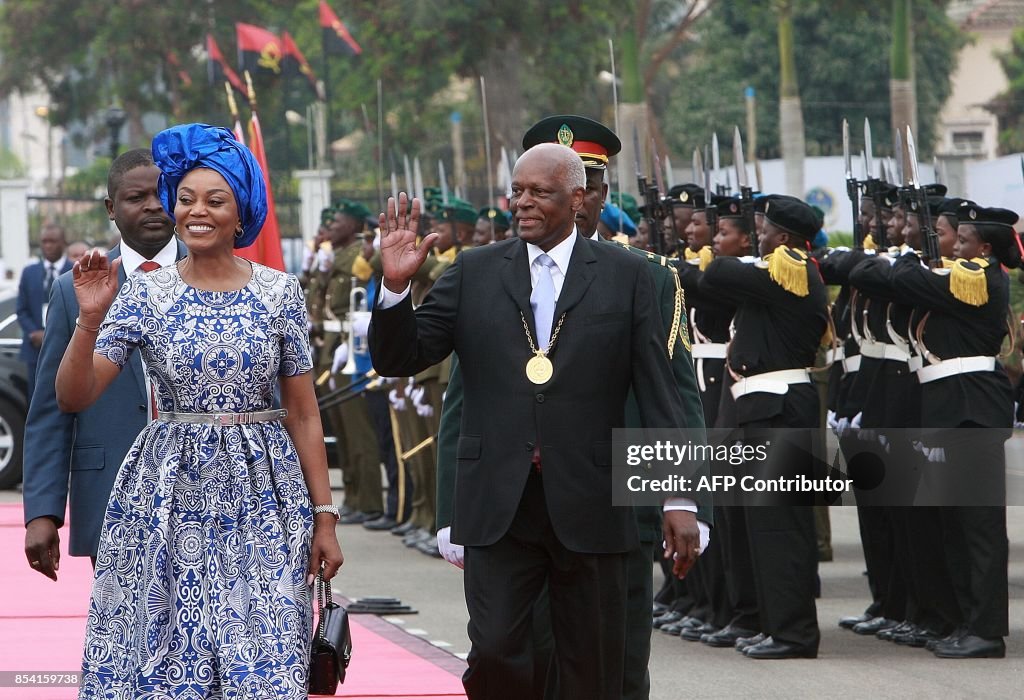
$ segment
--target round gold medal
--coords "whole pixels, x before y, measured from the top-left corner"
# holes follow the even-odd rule
[[[538,353],[528,361],[526,365],[526,376],[532,383],[540,385],[547,383],[551,378],[553,374],[553,366],[550,360],[544,354]]]

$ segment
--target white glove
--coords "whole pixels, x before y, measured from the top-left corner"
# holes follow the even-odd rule
[[[859,430],[861,426],[862,414],[860,412],[854,416],[850,421],[850,427],[855,430]]]
[[[835,431],[838,425],[837,419],[836,412],[832,410],[827,410],[827,426]]]
[[[927,454],[928,460],[931,463],[942,463],[946,461],[944,450],[942,447],[934,447],[929,450]]]
[[[404,394],[406,398],[412,398],[412,393],[416,387],[414,382],[410,381],[405,384],[404,390]]]
[[[846,417],[842,417],[837,420],[835,430],[836,435],[841,438],[846,436],[849,432],[850,428],[850,420]]]
[[[464,546],[450,542],[450,533],[451,529],[450,526],[439,530],[436,537],[439,551],[443,558],[449,563],[460,569],[464,569]]]
[[[393,408],[397,411],[404,411],[406,406],[406,399],[398,393],[397,389],[393,389],[387,394]]]
[[[321,272],[326,273],[330,272],[332,266],[334,261],[334,254],[332,250],[322,248],[317,251],[316,257],[318,262],[318,268]]]
[[[347,343],[348,342],[342,342],[337,348],[334,353],[331,371],[332,375],[336,373],[345,365],[348,360],[349,349]]]
[[[368,334],[368,330],[371,320],[370,314],[354,314],[355,317],[352,323],[353,334],[358,337],[365,338]]]
[[[307,272],[311,269],[313,262],[317,256],[316,251],[306,246],[303,253],[302,268],[302,272]]]

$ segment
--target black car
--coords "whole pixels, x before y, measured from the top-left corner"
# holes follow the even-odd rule
[[[0,293],[0,489],[8,489],[17,485],[22,479],[24,431],[28,405],[27,367],[18,355],[22,342],[22,333],[16,317],[16,292]]]

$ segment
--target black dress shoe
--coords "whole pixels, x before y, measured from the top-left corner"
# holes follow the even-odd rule
[[[346,505],[342,505],[339,509],[339,517],[342,517],[349,514],[349,513],[353,512],[351,508]]]
[[[746,648],[760,643],[768,637],[763,633],[759,633],[750,637],[744,637],[737,639],[734,647],[738,652],[743,653]]]
[[[419,543],[432,537],[431,533],[424,529],[420,528],[412,531],[403,538],[402,542],[405,546],[413,548],[417,546]]]
[[[407,520],[407,521],[391,529],[391,534],[402,537],[408,534],[418,528],[412,520]]]
[[[956,658],[960,659],[975,658],[1005,658],[1005,643],[1002,637],[989,639],[969,634],[950,642],[940,642],[936,644],[933,653],[940,658]]]
[[[817,658],[817,649],[809,649],[800,645],[776,641],[770,636],[760,643],[747,647],[743,652],[748,658],[761,659]]]
[[[702,635],[700,641],[712,647],[734,647],[738,639],[752,637],[758,634],[754,631],[736,627],[730,624],[716,632]]]
[[[854,633],[862,635],[874,635],[883,630],[896,626],[898,623],[897,621],[888,619],[882,616],[877,616],[865,622],[856,624],[852,629]]]
[[[686,627],[681,620],[668,624],[662,625],[659,629],[661,632],[670,636],[678,636]]]
[[[339,523],[343,525],[360,524],[377,519],[383,515],[379,512],[371,512],[367,513],[360,511],[354,511],[346,515],[341,517]]]
[[[685,628],[681,631],[679,636],[686,641],[692,641],[696,642],[701,640],[702,636],[712,634],[720,630],[718,627],[710,623],[706,623],[698,627],[689,627]]]
[[[894,635],[893,640],[897,644],[914,647],[925,647],[929,641],[939,641],[943,638],[941,634],[932,630],[921,627],[917,627],[912,632],[904,634]]]
[[[668,611],[668,606],[664,604],[658,602],[654,602],[652,609],[652,617],[656,618]]]
[[[652,621],[653,628],[659,629],[665,625],[675,623],[683,619],[684,616],[682,612],[670,610]]]
[[[875,636],[882,641],[895,641],[896,635],[908,634],[916,630],[916,625],[907,621],[904,621],[892,627],[886,628],[878,631]]]
[[[390,530],[398,524],[395,519],[386,515],[384,515],[376,519],[364,522],[363,527],[369,530],[374,531]]]
[[[862,613],[861,615],[853,616],[848,616],[841,618],[838,623],[839,627],[845,629],[851,629],[856,625],[863,622],[866,622],[872,619],[871,615],[867,613]]]
[[[415,549],[422,553],[435,558],[443,558],[439,550],[436,537],[431,537],[417,543]]]
[[[939,640],[934,640],[926,642],[925,647],[928,651],[934,651],[936,646],[941,643],[950,643],[958,640],[967,634],[966,628],[962,626],[958,626],[953,632]]]

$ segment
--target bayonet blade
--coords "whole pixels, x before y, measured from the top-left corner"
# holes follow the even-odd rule
[[[941,173],[939,160],[938,160],[937,156],[933,156],[933,182],[940,184],[944,184],[944,179]]]
[[[668,188],[664,194],[668,195],[668,191],[672,189],[675,185],[673,169],[668,154],[664,155],[664,166],[666,178],[666,184]]]
[[[717,132],[713,132],[712,141],[712,168],[716,182],[718,180],[720,167],[719,146]]]
[[[850,147],[849,125],[847,119],[844,118],[842,122],[842,138],[843,152],[845,171],[845,175],[847,179],[853,179],[852,168],[852,163]]]
[[[636,173],[636,177],[639,178],[643,177],[641,162],[642,157],[641,154],[639,136],[638,131],[634,123],[633,132],[634,156]],[[640,196],[642,197],[644,193],[640,192]]]
[[[390,174],[391,193],[395,200],[397,205],[399,191],[397,178],[396,173],[392,170]]]
[[[443,160],[439,159],[438,164],[439,177],[442,194],[442,203],[444,207],[447,207],[449,203],[449,195],[446,174]]]
[[[896,174],[899,181],[897,184],[901,186],[908,184],[908,180],[907,165],[904,156],[904,150],[901,132],[897,129],[895,133]],[[913,185],[917,184],[916,177],[909,184]],[[911,171],[911,177],[913,177],[913,171]]]
[[[692,169],[692,182],[699,183],[703,180],[703,166],[699,149],[695,148],[693,152],[691,165]],[[1024,167],[1024,161],[1022,161],[1022,167]]]
[[[421,203],[425,205],[424,201],[425,196],[421,166],[417,155],[413,161],[413,190],[415,194],[414,196],[420,199]]]
[[[403,154],[403,163],[405,182],[407,194],[411,197],[415,197],[415,191],[410,162],[407,154]]]
[[[865,158],[865,167],[867,176],[870,180],[872,176],[873,166],[873,151],[871,129],[869,119],[865,117],[864,128]]]
[[[652,137],[651,142],[652,152],[652,159],[655,183],[660,194],[664,195],[666,191],[664,186],[662,173],[661,170],[661,160],[657,148],[656,140]]]
[[[737,125],[734,129],[733,154],[737,180],[737,187],[744,188],[748,187],[748,182],[741,133]]]
[[[916,188],[920,188],[922,184],[920,179],[920,175],[918,167],[916,147],[910,126],[908,124],[907,129],[907,152],[912,180],[911,184]]]
[[[763,192],[763,182],[761,168],[759,160],[755,160],[754,166],[755,170],[757,192]]]
[[[862,164],[863,170],[863,179],[867,181],[870,177],[870,171],[868,167],[867,158],[864,150],[862,149],[860,152],[860,159]]]
[[[710,199],[711,191],[711,175],[709,167],[710,161],[708,155],[708,146],[704,145],[704,177],[703,177],[705,200]]]

